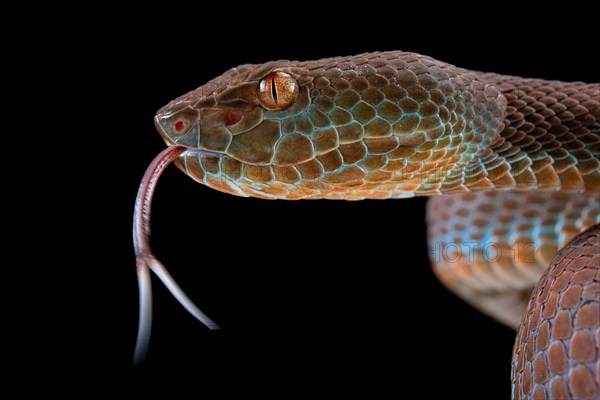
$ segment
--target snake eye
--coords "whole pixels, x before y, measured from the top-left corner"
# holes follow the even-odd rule
[[[297,81],[289,74],[282,72],[272,72],[261,80],[258,89],[258,97],[260,102],[263,107],[269,110],[281,110],[290,106],[295,102],[299,89]]]

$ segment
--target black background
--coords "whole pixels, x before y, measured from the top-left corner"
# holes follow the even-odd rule
[[[149,388],[165,384],[176,388],[189,383],[197,389],[194,398],[215,389],[224,394],[234,388],[250,394],[275,394],[284,399],[292,394],[337,395],[379,391],[407,399],[409,390],[429,398],[508,398],[510,394],[510,364],[514,332],[471,309],[443,288],[432,275],[427,257],[424,198],[382,201],[273,201],[232,197],[197,184],[174,167],[169,167],[158,185],[153,206],[153,250],[197,305],[224,329],[212,333],[185,312],[158,281],[154,280],[154,327],[146,365],[136,369],[131,366],[137,320],[137,292],[130,224],[137,187],[147,165],[165,145],[153,125],[154,112],[164,104],[238,64],[264,62],[275,59],[312,59],[370,51],[399,49],[418,52],[465,68],[549,79],[599,81],[597,63],[590,58],[598,52],[597,37],[584,9],[550,10],[550,16],[512,8],[476,16],[423,2],[414,11],[407,8],[371,11],[341,6],[332,11],[316,6],[298,7],[293,13],[255,4],[254,14],[226,4],[205,13],[165,8],[152,17],[113,12],[94,30],[107,34],[90,36],[69,68],[74,71],[90,68],[87,77],[76,79],[82,94],[71,99],[71,105],[83,108],[90,128],[86,142],[67,164],[72,172],[81,173],[81,156],[88,157],[85,173],[92,185],[84,200],[86,207],[73,207],[85,224],[80,271],[72,275],[79,295],[69,300],[73,330],[66,335],[82,349],[73,362],[77,367],[102,367],[101,378],[118,374]]]

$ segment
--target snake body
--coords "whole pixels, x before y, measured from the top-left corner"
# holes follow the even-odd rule
[[[156,115],[156,126],[169,145],[186,147],[175,161],[179,168],[198,182],[230,194],[271,199],[339,199],[352,200],[433,196],[428,205],[429,242],[433,269],[446,286],[473,305],[514,327],[523,317],[531,292],[539,281],[514,350],[513,398],[567,393],[574,398],[596,398],[600,381],[598,304],[600,293],[598,206],[600,190],[600,84],[557,82],[470,71],[417,54],[393,51],[304,62],[284,61],[239,66],[163,107]],[[266,106],[257,94],[274,73],[287,77],[281,93],[272,87],[275,104],[282,93],[294,100],[284,108]],[[468,247],[470,254],[436,254],[436,246]],[[588,250],[575,254],[564,245],[587,228],[593,229],[575,240],[574,245]],[[545,334],[545,343],[532,350],[534,339]],[[544,312],[549,301],[553,301],[554,312]],[[493,243],[495,256],[485,255]],[[568,279],[554,272],[570,271]],[[566,359],[557,358],[559,346]],[[540,281],[548,263],[553,265]],[[520,245],[525,253],[514,255]],[[560,263],[568,259],[573,268]],[[559,248],[563,251],[552,261]]]

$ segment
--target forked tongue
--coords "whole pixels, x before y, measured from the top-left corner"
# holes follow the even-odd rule
[[[138,331],[134,356],[134,364],[139,365],[145,360],[150,338],[152,321],[152,299],[150,269],[155,273],[181,305],[197,319],[209,328],[214,330],[220,327],[203,313],[189,298],[178,285],[159,260],[154,257],[150,247],[150,215],[152,198],[158,179],[166,167],[183,153],[187,148],[178,146],[170,146],[161,152],[148,167],[140,184],[135,205],[133,224],[133,239],[136,258],[140,305]]]

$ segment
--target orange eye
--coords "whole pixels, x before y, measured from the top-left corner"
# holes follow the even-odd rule
[[[263,107],[269,110],[281,110],[287,108],[293,104],[297,97],[299,89],[297,81],[289,74],[282,72],[272,72],[260,81],[258,92],[258,97],[260,102]]]

